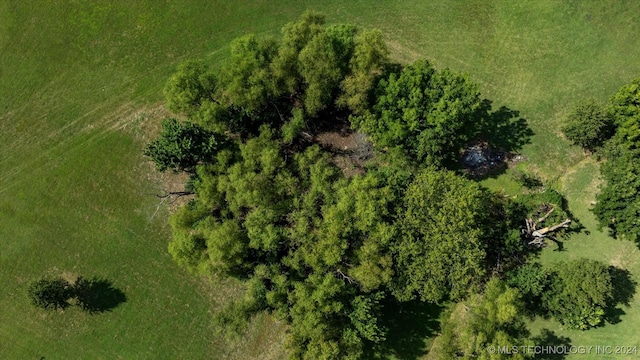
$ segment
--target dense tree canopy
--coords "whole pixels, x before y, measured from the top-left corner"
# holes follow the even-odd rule
[[[640,238],[640,149],[628,147],[626,143],[619,143],[620,138],[616,137],[609,144],[606,152],[607,160],[601,166],[601,171],[606,183],[597,196],[597,201],[594,211],[602,226],[607,226],[615,236],[621,236],[637,243]]]
[[[456,306],[449,317],[444,320],[441,334],[431,349],[430,358],[446,360],[455,359],[484,359],[488,360],[509,359],[525,359],[534,355],[519,351],[509,354],[498,351],[486,351],[491,346],[495,349],[505,347],[509,348],[532,345],[532,341],[528,339],[528,332],[524,324],[523,307],[520,297],[520,293],[515,289],[505,286],[503,282],[493,277],[487,284],[483,295],[475,295],[467,301]]]
[[[618,132],[625,142],[629,144],[635,144],[635,148],[640,140],[640,78],[634,80],[630,83],[622,87],[611,99],[611,113],[615,122],[618,127]]]
[[[475,183],[457,176],[453,172],[428,169],[421,172],[407,188],[404,201],[406,208],[401,221],[401,233],[393,247],[398,275],[394,289],[399,298],[407,300],[416,295],[422,300],[438,301],[450,295],[454,298],[461,298],[483,276],[485,268],[485,252],[486,238],[490,224],[487,218],[490,196]]]
[[[398,72],[391,72],[387,78],[383,78],[376,86],[376,101],[372,108],[361,115],[352,117],[351,121],[354,127],[371,136],[374,143],[381,148],[387,148],[412,159],[419,164],[434,165],[441,165],[443,161],[456,159],[460,149],[476,135],[481,124],[475,116],[481,105],[481,98],[476,85],[463,76],[447,70],[438,71],[427,61],[418,61]]]
[[[326,25],[323,15],[308,13],[283,28],[281,41],[246,35],[232,42],[230,60],[215,71],[201,62],[186,62],[170,79],[165,90],[169,108],[187,117],[186,121],[166,120],[159,138],[148,145],[146,153],[160,169],[189,172],[189,186],[196,196],[171,216],[173,237],[168,250],[177,262],[196,273],[216,273],[245,281],[247,291],[216,316],[216,323],[226,329],[241,330],[252,314],[266,309],[289,322],[293,358],[320,359],[359,358],[367,345],[385,340],[386,329],[380,318],[383,303],[389,296],[401,301],[416,299],[435,302],[449,298],[460,299],[479,287],[497,257],[510,254],[521,245],[506,228],[512,224],[490,222],[488,217],[509,218],[508,201],[495,196],[477,184],[439,166],[456,157],[462,145],[479,133],[473,116],[481,104],[477,87],[465,77],[446,70],[440,71],[424,60],[405,67],[389,63],[387,50],[380,32],[347,25]],[[314,135],[322,130],[344,128],[348,117],[352,126],[370,136],[381,151],[399,156],[373,159],[361,166],[361,172],[348,175],[336,166],[334,152],[315,143]]]
[[[614,235],[623,236],[633,241],[640,241],[640,79],[636,79],[630,84],[623,87],[611,100],[611,113],[617,126],[616,134],[606,145],[604,153],[606,160],[601,167],[602,174],[606,182],[597,196],[597,202],[594,211],[602,226],[608,226],[612,231]]]

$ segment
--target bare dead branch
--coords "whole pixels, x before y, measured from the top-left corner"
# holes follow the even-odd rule
[[[350,284],[356,283],[355,282],[355,281],[352,277],[348,276],[341,271],[340,269],[336,269],[335,272],[343,279],[341,280],[345,280]]]
[[[537,222],[540,223],[544,222],[555,209],[555,207],[550,210],[543,216],[538,219]]]
[[[171,192],[166,192],[163,194],[155,194],[153,195],[159,198],[163,199],[163,203],[166,199],[170,200],[169,204],[172,204],[180,198],[186,196],[193,195],[196,193],[192,191],[173,191]]]

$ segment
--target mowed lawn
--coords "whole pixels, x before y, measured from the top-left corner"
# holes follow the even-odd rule
[[[283,325],[264,315],[256,320],[243,340],[222,341],[210,324],[213,311],[240,291],[236,285],[219,280],[197,279],[175,265],[167,254],[166,208],[156,213],[157,198],[151,195],[163,178],[158,177],[140,153],[162,114],[162,85],[180,60],[201,57],[212,63],[225,59],[230,39],[248,32],[277,36],[281,26],[310,8],[326,13],[329,22],[348,22],[382,29],[395,59],[407,62],[422,56],[434,60],[435,65],[469,73],[488,99],[522,113],[536,134],[522,152],[529,160],[521,165],[566,192],[571,208],[592,234],[579,234],[565,243],[566,252],[544,251],[542,260],[547,262],[584,255],[629,268],[640,282],[638,251],[634,244],[613,240],[595,229],[595,221],[587,209],[597,189],[597,165],[558,136],[563,117],[575,102],[588,96],[604,100],[630,79],[640,76],[640,3],[633,1],[583,1],[570,4],[558,1],[422,1],[416,2],[324,1],[320,4],[292,1],[183,1],[173,4],[157,1],[0,1],[0,289],[0,359],[126,359],[283,358]],[[27,283],[44,274],[100,276],[110,280],[128,299],[110,312],[90,316],[73,309],[51,314],[31,308],[26,298]],[[640,313],[636,299],[620,323],[585,332],[569,332],[552,322],[537,321],[532,328],[551,327],[577,345],[638,345]],[[514,189],[508,174],[485,183],[495,189]]]

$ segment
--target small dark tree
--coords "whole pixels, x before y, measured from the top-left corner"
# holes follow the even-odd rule
[[[579,104],[568,116],[566,125],[562,129],[564,134],[574,145],[578,145],[587,150],[592,151],[602,146],[604,142],[610,138],[613,134],[615,129],[613,121],[606,111],[604,107],[594,99],[591,99]]]
[[[68,300],[71,296],[70,285],[67,281],[62,278],[59,277],[55,278],[42,278],[31,283],[28,289],[28,293],[33,305],[40,308],[47,309],[51,308],[56,309],[60,308],[64,309],[69,305]]]
[[[192,173],[195,171],[195,166],[199,164],[203,160],[212,158],[215,153],[222,143],[221,137],[191,122],[186,122],[182,123],[175,119],[165,119],[162,124],[163,129],[159,138],[150,143],[145,150],[144,154],[152,159],[159,171],[171,170],[175,172],[182,171]]]

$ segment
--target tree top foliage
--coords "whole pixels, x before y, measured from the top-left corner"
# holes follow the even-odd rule
[[[481,104],[481,99],[477,86],[465,77],[447,70],[438,71],[428,61],[420,60],[398,72],[393,72],[386,78],[380,79],[375,90],[376,101],[371,109],[351,119],[353,126],[370,135],[372,139],[378,146],[398,150],[403,155],[430,165],[442,165],[443,160],[453,160],[458,155],[458,151],[471,139],[478,134],[480,124],[474,121]]]
[[[612,136],[615,129],[612,117],[604,106],[592,98],[580,103],[576,107],[569,115],[567,119],[567,124],[561,129],[566,137],[576,145],[593,152],[600,147]]]
[[[597,203],[593,210],[601,225],[610,228],[614,236],[622,236],[636,242],[640,241],[640,120],[640,79],[636,79],[629,84],[622,87],[612,98],[610,102],[610,113],[616,123],[616,130],[615,134],[604,147],[603,154],[606,160],[601,167],[601,172],[606,182],[597,196]]]
[[[404,202],[406,208],[400,221],[401,235],[394,245],[398,278],[395,293],[401,300],[410,300],[416,293],[422,301],[440,301],[448,295],[455,299],[462,297],[483,277],[486,268],[485,257],[486,238],[489,233],[488,218],[491,197],[475,183],[460,177],[451,172],[444,172],[427,169],[419,173],[406,190]]]
[[[512,347],[529,346],[534,343],[527,338],[529,334],[524,323],[523,304],[518,290],[507,286],[501,281],[493,277],[486,285],[484,295],[476,295],[454,307],[449,317],[444,319],[441,334],[435,341],[429,354],[430,358],[446,360],[460,358],[466,359],[475,358],[490,360],[505,359],[522,359],[529,358],[533,355],[524,353],[505,354],[498,351],[492,352],[486,350],[490,346],[496,349],[505,346]]]

